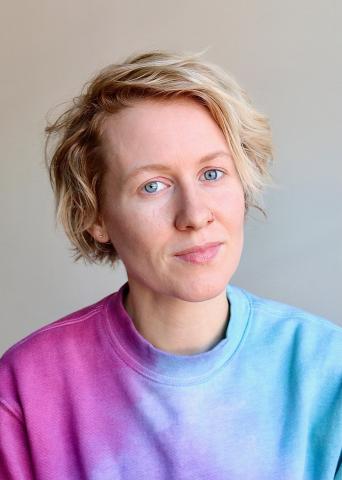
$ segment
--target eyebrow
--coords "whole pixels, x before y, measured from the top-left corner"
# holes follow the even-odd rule
[[[164,164],[156,163],[152,163],[154,164],[149,164],[143,165],[134,169],[125,177],[124,182],[125,182],[135,177],[140,173],[144,171],[152,171],[157,170],[165,172],[169,172],[171,169],[170,167]],[[213,159],[220,156],[225,156],[231,158],[231,155],[226,151],[217,151],[208,154],[204,156],[199,160],[198,165],[200,165]]]

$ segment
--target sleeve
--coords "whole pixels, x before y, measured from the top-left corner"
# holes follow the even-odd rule
[[[34,480],[27,439],[26,431],[23,423],[6,403],[0,399],[0,478],[3,480]]]

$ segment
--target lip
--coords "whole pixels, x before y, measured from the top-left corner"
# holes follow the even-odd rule
[[[200,245],[196,245],[190,248],[183,250],[179,252],[175,253],[175,256],[179,256],[191,253],[195,253],[200,252],[200,253],[205,252],[208,248],[215,247],[221,244],[223,242],[211,242],[209,243],[208,243]]]
[[[206,263],[213,259],[217,254],[223,242],[212,242],[206,244],[195,246],[176,253],[175,256],[181,260],[189,263],[200,264]]]

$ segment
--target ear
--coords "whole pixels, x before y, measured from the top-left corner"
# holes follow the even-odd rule
[[[87,230],[90,235],[98,242],[101,243],[106,243],[110,241],[110,238],[103,220],[101,216],[99,216],[99,217],[95,223],[88,229]]]

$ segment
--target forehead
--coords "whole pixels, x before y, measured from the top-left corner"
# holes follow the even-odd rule
[[[105,120],[103,132],[103,143],[105,150],[106,161],[112,166],[114,161],[117,167],[125,168],[131,168],[142,162],[157,161],[163,163],[195,159],[219,149],[229,151],[227,143],[221,130],[205,107],[193,99],[181,97],[168,99],[145,99],[135,102],[132,106],[126,107],[118,113],[112,115]]]

